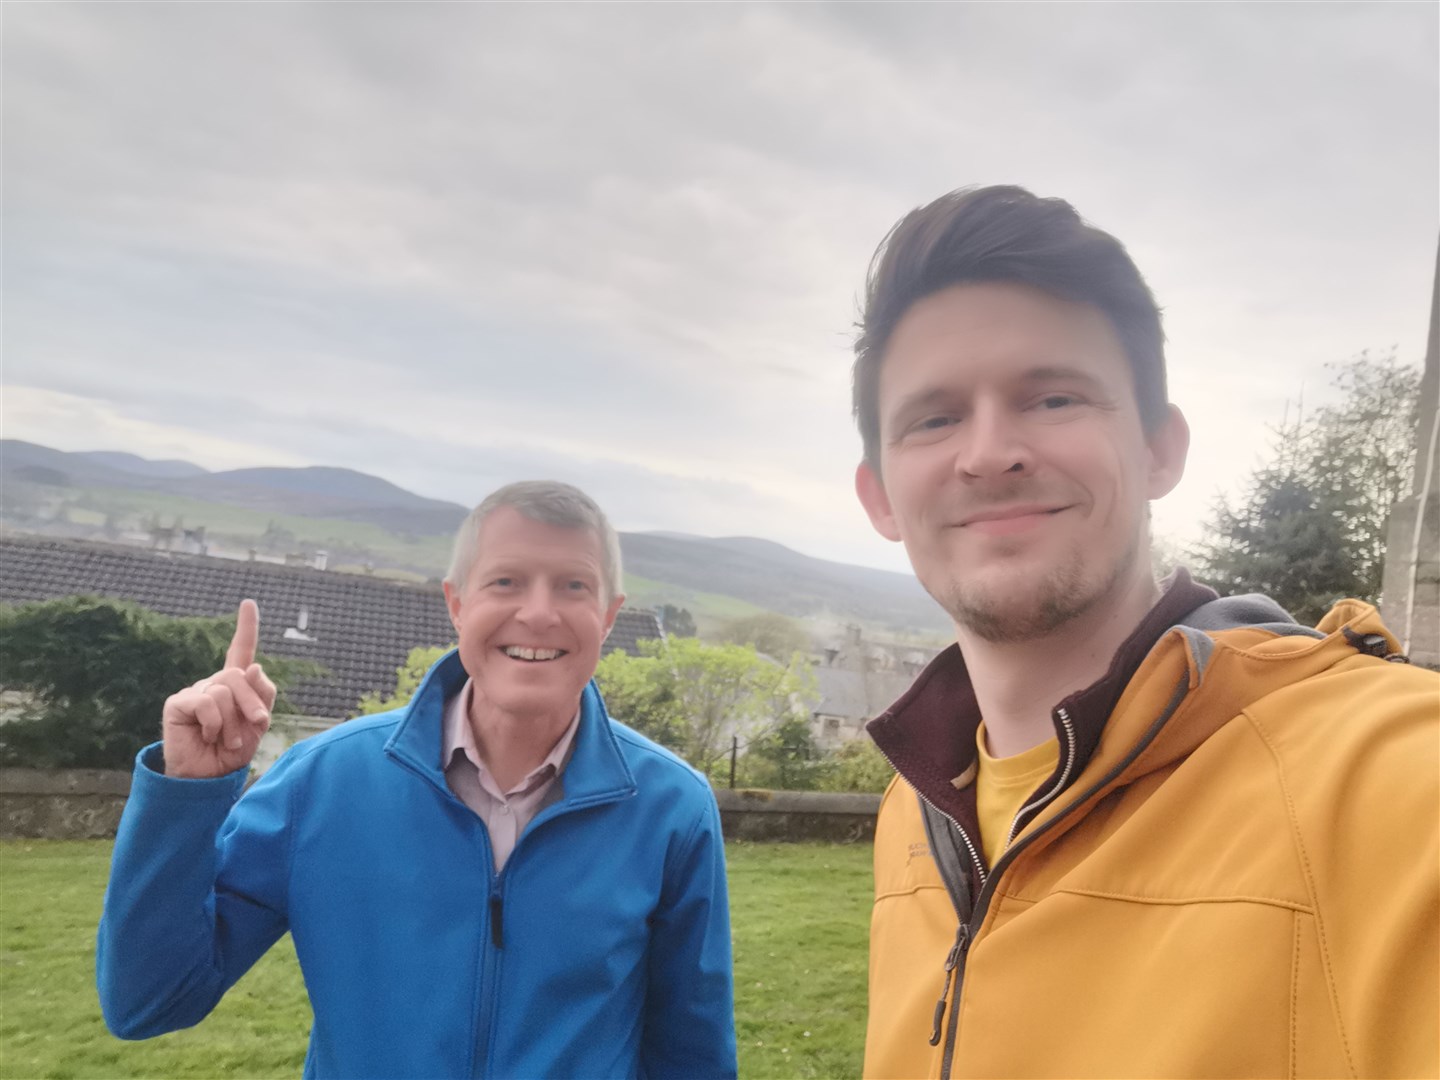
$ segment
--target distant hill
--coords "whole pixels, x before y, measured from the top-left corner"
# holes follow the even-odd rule
[[[173,494],[284,513],[370,523],[393,532],[420,535],[452,534],[470,510],[458,504],[421,497],[377,477],[347,469],[323,467],[298,468],[256,468],[220,472],[173,482],[164,489]]]
[[[457,504],[418,496],[382,479],[349,469],[322,467],[290,468],[254,468],[213,472],[184,461],[156,462],[121,452],[69,453],[18,440],[0,440],[0,476],[55,486],[95,487],[156,492],[272,513],[363,522],[396,532],[422,536],[453,533],[469,510]]]
[[[0,439],[0,476],[7,480],[18,479],[60,486],[83,486],[94,485],[124,488],[149,482],[153,478],[132,469],[120,468],[106,462],[107,452],[70,453],[19,440]],[[137,462],[146,461],[133,455],[122,455]]]
[[[798,618],[823,613],[920,631],[948,631],[947,619],[913,576],[813,558],[771,541],[748,537],[708,538],[672,532],[622,533],[622,549],[626,570],[647,578],[731,596]]]
[[[64,534],[95,537],[99,526],[86,533],[85,513],[98,521],[106,516],[95,509],[96,491],[140,492],[228,508],[210,519],[186,509],[187,526],[208,524],[215,543],[228,538],[242,550],[270,527],[266,515],[285,515],[297,546],[312,543],[353,564],[369,561],[378,568],[393,567],[427,576],[442,572],[443,551],[469,509],[458,504],[421,497],[380,478],[342,467],[256,468],[211,472],[184,461],[157,462],[120,452],[69,453],[17,440],[0,440],[0,477],[6,489],[5,525],[25,531],[43,531],[45,507],[65,506],[72,499],[75,512],[65,514]],[[945,617],[912,576],[812,558],[768,540],[745,537],[709,538],[676,532],[621,533],[625,569],[631,574],[684,591],[716,594],[796,617],[825,616],[923,633],[948,630]],[[380,534],[346,525],[378,526]],[[295,518],[314,521],[302,530]],[[128,528],[149,528],[134,519]]]
[[[89,460],[106,467],[147,476],[173,479],[207,474],[208,470],[189,462],[174,459],[156,460],[146,459],[132,453],[112,451],[75,452],[75,457]]]
[[[213,475],[230,482],[266,487],[291,492],[395,506],[426,506],[436,502],[416,495],[386,480],[351,469],[330,467],[277,468],[243,468]],[[440,503],[459,509],[458,504]]]

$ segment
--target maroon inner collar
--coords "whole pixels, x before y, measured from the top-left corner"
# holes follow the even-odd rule
[[[930,663],[907,692],[891,708],[866,725],[872,738],[901,775],[931,803],[963,823],[974,818],[972,784],[959,791],[951,782],[975,764],[976,731],[982,719],[965,662],[958,645],[952,644]],[[1076,731],[1077,755],[1072,775],[1078,775],[1095,750],[1108,718],[1137,669],[1162,634],[1199,606],[1217,598],[1215,591],[1193,581],[1184,569],[1179,569],[1164,583],[1162,597],[1119,648],[1106,674],[1089,686],[1070,695],[1055,706],[1067,710]]]

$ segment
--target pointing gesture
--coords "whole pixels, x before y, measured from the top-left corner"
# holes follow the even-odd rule
[[[225,665],[226,669],[235,668],[246,670],[255,662],[255,656],[258,643],[258,607],[253,600],[246,599],[242,601],[238,610],[236,630],[227,651]]]
[[[248,765],[268,727],[277,689],[254,660],[258,642],[258,607],[252,599],[242,600],[237,615],[236,631],[228,647],[223,670],[166,699],[162,720],[165,769],[167,775],[184,778],[209,778],[221,776]]]

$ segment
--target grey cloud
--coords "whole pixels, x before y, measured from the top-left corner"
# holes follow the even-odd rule
[[[526,445],[576,461],[576,445],[620,469],[650,453],[718,463],[714,472],[833,493],[851,514],[848,474],[856,452],[844,381],[854,299],[873,245],[902,211],[960,183],[1013,179],[1068,198],[1128,242],[1168,308],[1173,355],[1195,372],[1199,429],[1210,401],[1256,396],[1249,420],[1320,362],[1384,341],[1419,339],[1435,229],[1435,10],[1424,5],[127,5],[13,5],[6,15],[6,380],[104,395],[161,422],[178,423],[215,388],[216,366],[252,372],[254,387],[226,386],[228,408],[283,423],[308,415],[316,461],[366,452],[342,422],[385,416],[388,430],[429,431],[440,390],[463,421],[535,434]],[[719,489],[712,499],[681,498],[689,482],[662,472],[614,480],[617,491],[663,492],[679,514],[756,513],[761,501]]]

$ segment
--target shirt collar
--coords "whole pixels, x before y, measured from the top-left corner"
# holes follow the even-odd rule
[[[477,745],[469,717],[473,696],[473,680],[467,678],[460,691],[446,702],[443,728],[442,771],[453,760],[456,753],[461,752],[482,773],[489,772]],[[517,785],[521,789],[528,787],[542,774],[550,770],[557,776],[563,772],[573,746],[581,714],[578,708],[575,716],[542,762]]]

